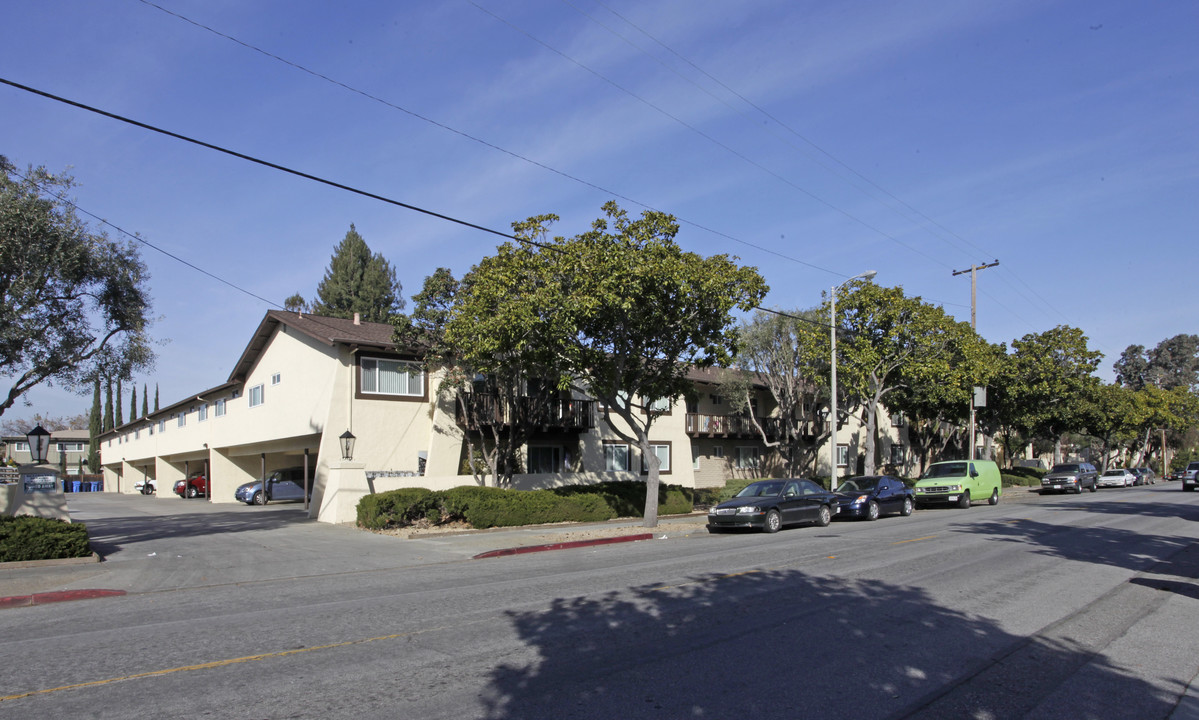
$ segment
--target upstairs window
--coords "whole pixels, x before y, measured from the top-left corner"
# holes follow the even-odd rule
[[[364,357],[361,361],[361,393],[402,397],[423,397],[425,393],[424,380],[424,373],[418,364],[411,362]]]
[[[249,407],[253,408],[262,405],[264,402],[264,386],[261,384],[257,384],[249,389],[248,402]]]
[[[223,397],[215,402],[215,409],[214,413],[216,417],[220,417],[225,415],[226,411],[226,401]]]

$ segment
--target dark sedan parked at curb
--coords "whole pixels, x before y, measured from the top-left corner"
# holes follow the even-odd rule
[[[855,477],[845,481],[836,489],[837,499],[841,509],[836,517],[851,517],[873,521],[883,514],[898,513],[904,516],[912,515],[915,502],[913,492],[901,479],[885,475]]]
[[[742,528],[755,528],[768,533],[775,533],[785,525],[812,522],[820,526],[827,526],[839,507],[836,496],[810,480],[796,478],[757,481],[748,485],[731,499],[721,503],[709,510],[707,524],[708,532],[718,532],[725,529]]]

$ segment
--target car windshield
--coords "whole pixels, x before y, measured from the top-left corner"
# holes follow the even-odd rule
[[[1063,473],[1078,472],[1080,467],[1076,464],[1060,464],[1054,466],[1050,472],[1053,473]]]
[[[966,475],[967,469],[967,462],[952,462],[932,465],[922,477],[927,478],[950,477],[961,477]]]
[[[739,492],[735,497],[757,497],[776,496],[781,493],[783,486],[782,481],[763,481],[749,484]]]
[[[836,492],[846,493],[870,491],[876,489],[879,479],[876,477],[860,477],[844,481],[841,485],[838,486]]]
[[[1119,476],[1124,475],[1126,471],[1122,469],[1113,469],[1105,472],[1104,475],[1107,476]]]

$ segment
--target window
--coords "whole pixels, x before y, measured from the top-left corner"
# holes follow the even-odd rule
[[[257,384],[249,389],[248,402],[249,407],[253,408],[262,405],[264,402],[264,386],[261,384]]]
[[[650,451],[659,458],[660,463],[659,472],[663,474],[670,473],[671,467],[671,445],[668,443],[650,443]],[[649,473],[649,463],[648,458],[643,458],[642,467],[642,474]]]
[[[208,414],[208,404],[204,403],[199,406],[197,413],[198,415],[198,421],[202,422],[207,420]]]
[[[836,449],[837,465],[839,467],[846,467],[848,464],[848,444],[838,444]]]
[[[184,427],[186,422],[186,413],[182,412],[177,416],[177,427]]]
[[[29,452],[29,445],[27,441],[20,441],[14,443],[14,451]]]
[[[660,414],[669,414],[672,406],[672,402],[670,398],[661,398],[648,403],[647,412],[650,412]]]
[[[890,464],[899,467],[903,465],[905,460],[905,452],[904,446],[897,444],[892,444],[890,452]]]
[[[902,427],[906,424],[903,413],[895,413],[890,416],[891,427]]]
[[[150,436],[154,435],[155,429],[155,425],[152,421],[148,426],[148,432]]]
[[[605,467],[605,471],[611,472],[618,471],[627,471],[630,469],[629,454],[629,445],[624,443],[606,443],[604,447]]]
[[[717,446],[713,448],[712,457],[719,458],[724,458],[725,455],[723,446]]]
[[[158,429],[159,433],[165,432],[166,423],[165,419],[160,419],[158,425],[159,425]]]
[[[59,442],[61,443],[57,443],[57,450],[60,452],[80,452],[86,449],[86,444],[77,442],[65,443]]]
[[[281,373],[274,373],[271,377],[271,384],[276,385],[280,384],[281,380]]]
[[[735,467],[739,469],[758,469],[760,461],[760,452],[758,447],[736,447]]]
[[[361,375],[361,393],[411,397],[423,397],[425,392],[423,371],[416,363],[365,357],[360,361]]]
[[[225,415],[226,411],[226,401],[223,397],[215,402],[215,411],[214,413],[216,417],[220,417]]]
[[[722,396],[717,394],[710,394],[710,400],[711,404],[717,406],[722,405],[724,401]]]
[[[134,432],[134,439],[140,439],[140,429],[135,429]]]
[[[562,447],[530,446],[528,452],[527,473],[556,473],[564,470]]]

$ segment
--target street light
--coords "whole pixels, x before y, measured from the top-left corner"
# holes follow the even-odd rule
[[[355,447],[356,437],[347,429],[339,438],[339,442],[344,460],[352,460],[354,447]]]
[[[830,322],[831,354],[830,411],[829,415],[830,429],[830,491],[836,488],[838,404],[837,395],[837,350],[836,293],[843,286],[857,279],[871,280],[877,273],[873,269],[850,278],[830,290]]]

